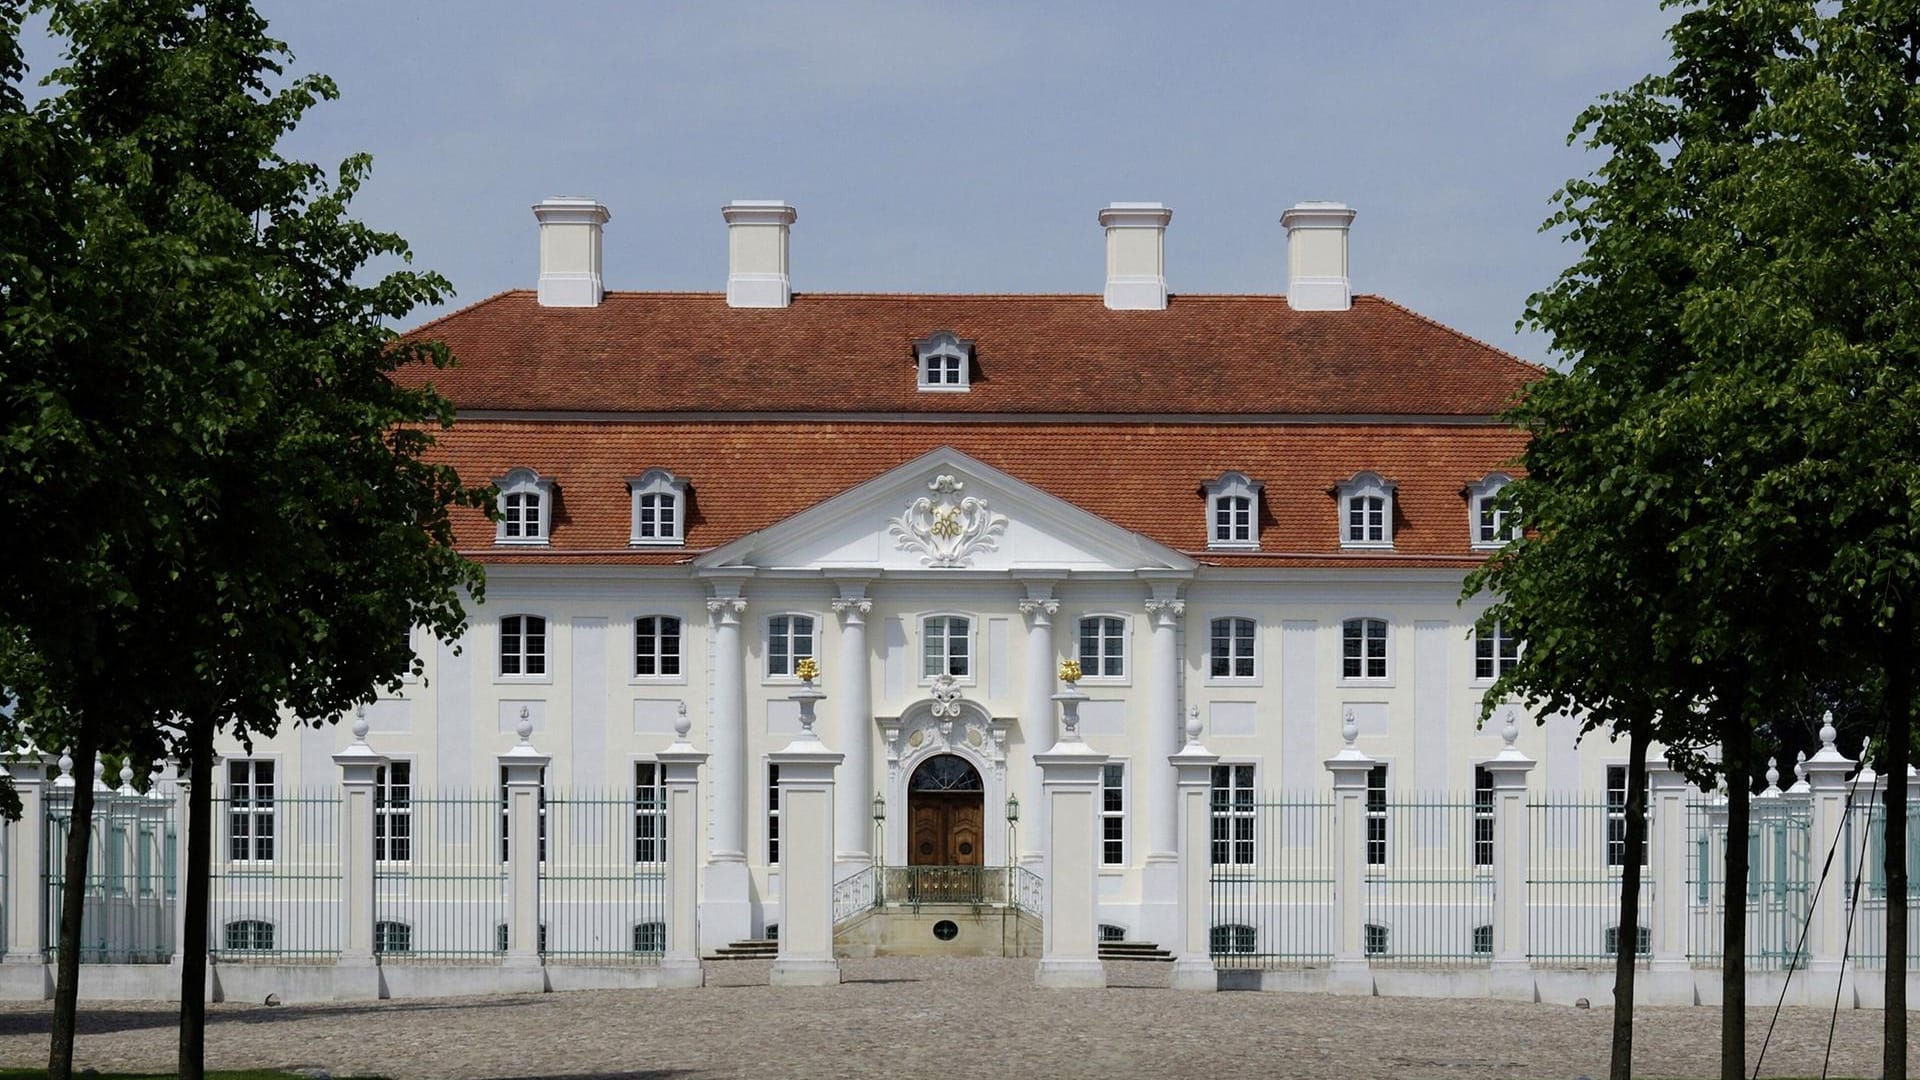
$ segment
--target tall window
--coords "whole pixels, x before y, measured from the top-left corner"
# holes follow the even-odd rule
[[[1494,623],[1487,631],[1475,633],[1475,678],[1481,680],[1492,680],[1507,674],[1517,666],[1521,642],[1517,637],[1506,632],[1499,623]]]
[[[1366,847],[1366,864],[1370,866],[1385,866],[1388,859],[1388,805],[1387,794],[1388,766],[1377,765],[1368,770],[1365,801]]]
[[[923,621],[923,673],[929,679],[944,674],[958,678],[971,676],[969,651],[970,633],[970,620],[962,616],[930,616]]]
[[[1101,865],[1120,866],[1126,864],[1126,786],[1125,765],[1121,763],[1110,763],[1104,766],[1102,780],[1102,801],[1100,813],[1101,835]]]
[[[1211,678],[1252,678],[1255,674],[1255,621],[1248,618],[1219,618],[1211,621],[1211,646],[1209,674]]]
[[[1213,766],[1211,777],[1211,862],[1216,865],[1250,865],[1254,864],[1255,840],[1254,766],[1250,764],[1221,764]]]
[[[500,675],[508,677],[537,677],[546,675],[546,619],[531,615],[511,615],[502,618],[500,625]]]
[[[1242,472],[1230,471],[1206,485],[1208,501],[1208,546],[1212,548],[1258,548],[1258,504],[1262,486]]]
[[[1611,765],[1606,767],[1606,845],[1607,863],[1609,867],[1624,866],[1626,857],[1627,801],[1627,765]],[[1641,863],[1646,866],[1647,845],[1642,844]]]
[[[510,859],[510,839],[511,795],[507,785],[509,768],[503,765],[500,769],[501,794],[500,799],[500,859],[504,863]],[[544,862],[547,857],[547,810],[546,771],[543,767],[540,774],[537,798],[537,860]]]
[[[1498,547],[1520,535],[1521,524],[1517,512],[1511,509],[1499,507],[1497,497],[1501,490],[1511,479],[1504,474],[1496,473],[1469,487],[1469,493],[1473,547],[1490,548]]]
[[[815,655],[814,620],[811,616],[782,614],[769,617],[767,639],[768,675],[793,677],[797,661]]]
[[[227,922],[224,928],[224,949],[229,952],[261,952],[274,950],[274,924],[261,920],[244,919]]]
[[[1339,488],[1342,522],[1341,537],[1343,547],[1392,547],[1394,488],[1375,473],[1363,472]]]
[[[687,490],[687,481],[664,469],[654,468],[640,476],[628,478],[631,503],[630,544],[634,546],[674,546],[684,543]]]
[[[769,764],[767,770],[768,783],[767,794],[767,861],[770,866],[777,866],[780,862],[780,831],[781,815],[778,765]]]
[[[1495,804],[1492,772],[1486,768],[1476,766],[1474,770],[1474,794],[1473,811],[1474,833],[1474,866],[1479,867],[1490,867],[1494,864]]]
[[[1079,662],[1084,675],[1091,678],[1110,677],[1123,677],[1125,673],[1125,619],[1112,616],[1089,616],[1079,620]]]
[[[411,858],[411,763],[407,761],[394,761],[377,768],[374,792],[374,848],[377,861],[406,862]]]
[[[272,760],[238,759],[227,762],[228,788],[229,858],[234,861],[272,861],[275,856],[275,764]]]
[[[497,480],[499,520],[496,524],[496,543],[511,545],[545,545],[548,541],[551,512],[553,480],[543,478],[530,469],[520,468],[511,471]]]
[[[645,864],[662,863],[666,861],[667,834],[666,829],[666,800],[662,769],[656,762],[636,762],[635,767],[635,862]]]
[[[1385,679],[1388,674],[1388,625],[1385,620],[1372,618],[1356,618],[1343,621],[1343,655],[1342,677],[1349,680],[1362,679]]]
[[[635,622],[635,676],[643,678],[662,677],[676,677],[681,675],[681,620],[674,616],[650,615],[637,618]]]

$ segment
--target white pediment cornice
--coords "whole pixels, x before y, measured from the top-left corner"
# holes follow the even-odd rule
[[[1183,554],[1086,511],[954,449],[944,446],[772,525],[697,557],[696,568],[745,567],[831,571],[851,567],[883,572],[1056,570],[1096,572],[1170,570],[1193,571],[1198,563]]]

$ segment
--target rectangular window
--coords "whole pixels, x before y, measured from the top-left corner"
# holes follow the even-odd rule
[[[374,846],[376,861],[407,862],[411,856],[411,763],[407,761],[394,761],[376,769],[374,816]]]
[[[228,761],[228,794],[229,858],[234,861],[273,861],[275,854],[275,764],[272,760],[241,759]]]
[[[1247,496],[1222,495],[1216,498],[1213,538],[1216,543],[1249,543],[1253,540],[1252,499]]]
[[[1494,844],[1495,830],[1493,777],[1491,771],[1483,767],[1474,767],[1474,796],[1473,811],[1474,833],[1474,866],[1479,867],[1490,867],[1494,865]]]
[[[510,857],[510,834],[511,796],[507,785],[509,769],[503,765],[500,769],[501,794],[500,799],[500,858],[503,863],[508,862]],[[539,779],[539,788],[537,798],[537,860],[544,862],[547,857],[547,813],[546,770],[542,768]]]
[[[681,621],[678,617],[659,615],[639,617],[635,623],[635,676],[643,678],[664,677],[678,677],[681,673]]]
[[[1355,495],[1348,500],[1348,517],[1346,538],[1348,543],[1384,543],[1386,539],[1386,498],[1376,495]]]
[[[1385,679],[1388,674],[1388,624],[1384,619],[1346,619],[1343,625],[1343,657],[1342,678],[1347,679]]]
[[[1126,622],[1122,618],[1109,616],[1091,616],[1079,620],[1079,661],[1083,674],[1088,677],[1123,677],[1125,673],[1124,652]]]
[[[1213,766],[1211,779],[1212,861],[1214,865],[1250,865],[1254,864],[1255,838],[1254,765],[1250,764],[1221,764]]]
[[[815,656],[814,619],[805,615],[775,615],[768,619],[767,653],[769,675],[792,677],[795,673],[795,666],[799,659]]]
[[[1520,648],[1519,639],[1506,633],[1500,624],[1496,623],[1486,632],[1475,634],[1475,676],[1477,680],[1490,681],[1510,673],[1517,665]]]
[[[1627,793],[1627,765],[1611,765],[1606,767],[1606,845],[1607,865],[1611,867],[1624,866],[1626,857]],[[1646,865],[1648,845],[1642,844],[1641,865]]]
[[[1387,796],[1388,766],[1377,765],[1368,770],[1365,803],[1366,841],[1366,864],[1370,866],[1385,866],[1388,859],[1388,805]]]
[[[543,617],[528,615],[515,615],[502,618],[500,626],[500,675],[505,676],[542,676],[546,674],[545,662],[546,622]]]
[[[1213,619],[1211,626],[1210,678],[1252,678],[1255,673],[1254,647],[1255,643],[1255,624],[1252,619],[1240,618]]]
[[[1101,865],[1122,866],[1126,864],[1126,786],[1125,765],[1121,763],[1110,763],[1104,766],[1102,780],[1102,800],[1100,814],[1101,838]]]
[[[503,504],[502,536],[507,539],[541,539],[541,518],[540,495],[536,493],[516,493],[504,496]]]
[[[767,859],[769,866],[778,866],[780,862],[780,822],[779,769],[777,765],[769,764],[767,771],[768,780],[767,811]]]
[[[665,863],[666,859],[667,836],[666,827],[666,797],[662,767],[656,762],[636,762],[635,770],[635,862],[643,864]]]
[[[934,616],[923,620],[923,674],[929,679],[944,674],[962,678],[970,676],[969,637],[970,619],[960,616]]]

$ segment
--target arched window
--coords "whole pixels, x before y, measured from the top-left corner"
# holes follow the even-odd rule
[[[1112,924],[1098,924],[1098,941],[1103,942],[1125,942],[1128,933],[1124,927]]]
[[[496,523],[496,543],[506,545],[545,545],[549,541],[553,479],[542,477],[531,469],[516,468],[497,480],[499,519]]]
[[[1341,542],[1343,547],[1367,547],[1390,548],[1393,542],[1393,508],[1394,486],[1375,473],[1364,471],[1337,488],[1341,513]]]
[[[1467,488],[1472,546],[1479,548],[1497,548],[1520,535],[1521,525],[1518,512],[1510,507],[1500,507],[1497,497],[1502,489],[1512,481],[1505,473],[1493,473]]]
[[[1208,509],[1208,547],[1213,548],[1257,548],[1259,500],[1262,486],[1242,472],[1229,471],[1207,485]]]
[[[634,674],[636,678],[652,678],[673,679],[682,676],[681,658],[682,623],[680,618],[668,615],[645,615],[635,619],[635,657]]]
[[[1111,615],[1091,615],[1080,618],[1078,626],[1078,658],[1084,676],[1091,679],[1124,678],[1126,674],[1126,619]]]
[[[227,952],[265,952],[274,950],[275,929],[273,924],[264,920],[244,919],[227,922],[224,928],[224,947]]]
[[[1477,955],[1491,955],[1493,951],[1493,927],[1489,924],[1475,926],[1472,932],[1472,954]]]
[[[925,391],[963,392],[969,390],[971,358],[974,342],[956,337],[952,332],[942,331],[915,342],[918,371],[918,390]]]
[[[1256,673],[1255,657],[1256,623],[1252,618],[1229,617],[1213,619],[1210,624],[1210,658],[1209,677],[1213,679],[1252,679]]]
[[[631,501],[630,544],[634,546],[676,546],[684,542],[687,481],[664,469],[654,468],[639,476],[628,478]]]
[[[546,621],[543,617],[531,615],[509,615],[501,619],[499,673],[503,677],[543,677],[547,674]]]
[[[815,621],[812,616],[801,614],[778,614],[768,617],[766,641],[768,677],[795,677],[795,666],[800,659],[816,656]]]
[[[1517,665],[1522,643],[1518,637],[1507,632],[1499,622],[1495,622],[1485,629],[1475,631],[1475,679],[1482,681],[1491,681],[1512,671]]]
[[[1385,619],[1371,618],[1354,618],[1343,621],[1342,678],[1346,680],[1385,680],[1388,676],[1388,625]]]
[[[1238,954],[1250,954],[1256,951],[1257,934],[1254,926],[1243,924],[1216,924],[1210,928],[1210,952],[1215,955]]]

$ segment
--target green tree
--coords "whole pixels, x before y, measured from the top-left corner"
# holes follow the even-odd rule
[[[278,155],[279,141],[313,105],[336,94],[325,78],[282,79],[287,52],[244,1],[51,0],[38,4],[67,48],[44,101],[0,115],[0,153],[29,195],[46,190],[32,233],[6,245],[3,464],[8,522],[57,522],[70,553],[49,539],[6,578],[1,683],[27,680],[30,716],[72,724],[77,746],[138,757],[164,740],[196,768],[187,873],[180,1073],[201,1075],[212,750],[215,734],[270,735],[287,713],[324,723],[419,666],[407,642],[415,624],[451,640],[464,624],[463,599],[480,594],[480,570],[453,552],[449,505],[490,506],[489,494],[426,459],[433,428],[451,423],[451,406],[428,391],[400,388],[388,376],[400,364],[449,361],[441,346],[395,336],[386,326],[448,291],[439,276],[403,271],[369,276],[369,264],[408,258],[405,244],[346,215],[368,163],[354,157],[334,175]],[[71,992],[58,1005],[51,1072],[71,1070]],[[17,65],[6,102],[19,101]]]

